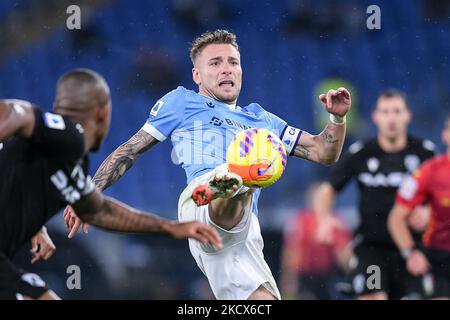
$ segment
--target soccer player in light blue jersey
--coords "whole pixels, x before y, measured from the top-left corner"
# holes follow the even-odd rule
[[[208,279],[214,294],[218,299],[280,299],[278,288],[263,255],[263,242],[257,216],[257,202],[260,190],[243,187],[241,177],[227,171],[225,163],[227,147],[237,132],[252,127],[265,128],[280,136],[289,155],[326,165],[334,164],[339,158],[345,138],[345,116],[349,110],[351,102],[350,93],[344,88],[329,91],[319,97],[326,110],[330,113],[330,120],[320,135],[312,135],[288,124],[256,103],[245,106],[236,105],[241,88],[242,74],[239,48],[234,34],[222,29],[205,33],[193,41],[190,54],[193,65],[192,74],[194,82],[198,85],[198,92],[179,87],[163,96],[151,109],[149,117],[141,129],[129,140],[120,146],[102,163],[93,180],[99,190],[104,190],[118,180],[133,164],[139,156],[159,142],[169,138],[173,144],[177,160],[186,171],[187,186],[179,198],[178,213],[180,221],[198,220],[215,228],[222,238],[223,248],[218,248],[189,239],[190,250],[199,267]],[[70,209],[66,209],[66,221],[71,229],[70,237],[74,235],[81,223]],[[211,199],[206,199],[198,191],[200,186],[214,193]]]

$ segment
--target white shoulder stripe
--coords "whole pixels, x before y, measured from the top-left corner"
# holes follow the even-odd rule
[[[141,129],[148,133],[161,142],[168,138],[157,129],[153,126],[146,122]]]

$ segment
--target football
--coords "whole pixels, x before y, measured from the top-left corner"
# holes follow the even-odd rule
[[[244,185],[248,187],[267,187],[273,184],[280,178],[284,171],[287,163],[287,154],[284,146],[278,136],[268,130],[260,128],[251,128],[240,132],[236,135],[227,149],[226,157],[228,170],[239,175],[243,180]]]

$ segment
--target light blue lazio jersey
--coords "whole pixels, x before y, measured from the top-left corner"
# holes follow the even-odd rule
[[[292,153],[293,149],[301,134],[301,130],[288,126],[284,120],[265,110],[259,104],[253,103],[244,107],[232,106],[202,95],[180,86],[157,101],[151,110],[149,117],[142,129],[161,142],[170,137],[173,145],[172,160],[183,167],[186,173],[188,183],[193,179],[205,173],[226,162],[226,151],[228,146],[237,133],[248,128],[264,128],[278,135],[284,141],[288,154]],[[259,189],[255,194],[255,214],[256,212],[256,204],[259,194]]]

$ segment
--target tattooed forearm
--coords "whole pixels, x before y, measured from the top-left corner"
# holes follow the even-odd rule
[[[333,135],[329,133],[329,132],[325,130],[322,134],[325,140],[325,142],[332,144],[336,143],[340,140],[337,139],[334,139]]]
[[[112,198],[105,197],[103,200],[100,211],[94,214],[85,215],[82,219],[91,224],[104,229],[122,232],[133,233],[151,233],[155,232],[159,233],[168,231],[169,221],[152,214],[140,212]]]
[[[114,183],[123,176],[126,171],[131,167],[141,154],[148,150],[159,141],[143,130],[140,130],[131,138],[125,143],[118,147],[113,153],[109,155],[101,165],[94,176],[93,181],[98,188],[103,191]]]
[[[309,149],[301,145],[297,145],[296,147],[295,154],[296,154],[300,153],[302,158],[306,159],[310,159],[310,153],[311,153]]]

